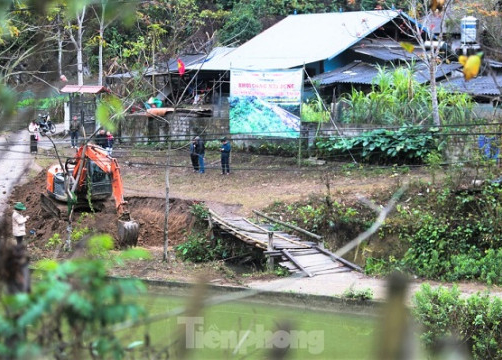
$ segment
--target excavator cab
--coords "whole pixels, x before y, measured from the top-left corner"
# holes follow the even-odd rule
[[[111,174],[104,171],[93,161],[91,160],[87,162],[87,173],[89,174],[90,184],[88,182],[87,186],[91,186],[90,192],[92,199],[97,200],[105,199],[112,195],[112,181]]]

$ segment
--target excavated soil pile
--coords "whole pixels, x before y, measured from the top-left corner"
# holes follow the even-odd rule
[[[11,205],[18,201],[23,202],[28,209],[24,213],[30,217],[26,225],[27,234],[26,239],[31,248],[45,249],[47,243],[51,236],[58,233],[62,239],[66,239],[67,229],[68,224],[66,220],[57,218],[49,214],[41,207],[40,200],[41,193],[45,192],[46,171],[44,169],[33,179],[26,184],[17,186],[14,190],[10,200]],[[165,208],[165,199],[149,197],[131,197],[127,199],[132,218],[140,223],[140,231],[138,241],[138,246],[150,246],[154,247],[163,245],[164,220]],[[76,213],[73,218],[73,231],[80,231],[86,227],[94,233],[110,233],[116,240],[117,232],[117,217],[114,200],[110,198],[105,202],[102,210],[93,214],[82,216],[82,213]],[[189,200],[170,199],[169,220],[168,224],[169,234],[169,246],[175,246],[185,241],[186,234],[194,224],[195,220],[189,209],[194,202]],[[12,213],[12,206],[7,214],[9,220]]]

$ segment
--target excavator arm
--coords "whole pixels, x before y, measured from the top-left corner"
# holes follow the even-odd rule
[[[121,246],[136,246],[139,232],[139,224],[135,221],[131,219],[128,207],[128,203],[124,200],[123,184],[120,172],[120,168],[116,159],[109,156],[101,147],[88,144],[81,147],[78,151],[75,158],[76,160],[72,175],[75,181],[72,191],[83,189],[87,184],[87,169],[86,162],[91,160],[105,173],[111,176],[111,180],[112,194],[115,201],[115,205],[118,216],[118,237]]]

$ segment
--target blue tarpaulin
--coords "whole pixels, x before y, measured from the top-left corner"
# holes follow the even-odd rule
[[[496,137],[488,137],[484,135],[480,135],[478,139],[478,144],[480,149],[484,155],[487,159],[498,159],[500,148],[499,150],[498,138]]]

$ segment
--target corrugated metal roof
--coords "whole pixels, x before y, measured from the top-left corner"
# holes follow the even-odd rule
[[[109,92],[109,91],[106,87],[102,86],[84,85],[65,85],[60,91],[60,92],[65,93],[82,93],[97,94],[103,92]]]
[[[502,68],[502,62],[494,61],[496,60],[486,59],[485,62],[489,64],[490,67],[499,69]]]
[[[230,60],[227,60],[225,56],[235,50],[235,48],[229,47],[214,47],[209,54],[189,54],[180,56],[179,59],[185,64],[185,70],[212,70],[217,71],[219,70],[224,71],[230,69]],[[174,58],[169,60],[167,64],[157,64],[155,67],[151,66],[144,71],[144,76],[161,75],[165,75],[169,73],[178,73],[178,58]]]
[[[107,75],[106,78],[123,79],[128,78],[132,78],[138,75],[138,73],[137,71],[133,71],[131,72],[119,73],[117,74]]]
[[[333,58],[377,29],[392,20],[399,15],[399,11],[375,11],[343,12],[317,14],[291,15],[256,36],[226,56],[230,60],[232,68],[255,69],[282,69],[291,68],[319,61]]]
[[[359,61],[355,61],[350,64],[338,69],[322,74],[313,77],[312,80],[319,83],[321,85],[327,85],[337,83],[343,83],[364,84],[369,85],[373,83],[374,78],[378,75],[379,71],[378,66]],[[414,78],[420,83],[428,82],[430,77],[428,67],[423,63],[416,64]],[[456,63],[452,64],[442,64],[437,67],[436,78],[441,78],[460,68],[461,64]]]
[[[444,77],[448,75],[454,71],[459,69],[463,66],[458,63],[452,63],[448,64],[444,63],[437,66],[436,73],[436,79]],[[425,63],[419,63],[415,68],[416,70],[414,78],[420,83],[425,83],[430,81],[430,71]]]
[[[413,60],[418,58],[417,49],[414,54],[408,52],[397,42],[393,40],[381,39],[364,39],[352,47],[350,49],[359,54],[367,55],[385,61],[394,61],[398,60],[405,61]]]
[[[215,47],[210,53],[207,57],[200,58],[198,62],[192,64],[188,63],[185,63],[185,68],[188,70],[203,70],[212,71],[229,70],[231,62],[230,57],[227,55],[233,52],[236,48],[230,47]]]
[[[359,61],[355,61],[350,64],[332,71],[315,76],[311,80],[322,85],[327,85],[335,83],[344,83],[365,84],[369,85],[373,83],[373,78],[378,74],[378,70],[375,65]]]
[[[495,96],[500,95],[500,91],[496,84],[491,76],[479,76],[468,81],[465,81],[463,77],[447,81],[442,81],[439,85],[448,91],[452,92],[456,92],[467,93],[474,96],[486,95]],[[502,75],[500,75],[496,77],[497,82],[500,86],[502,83]]]

